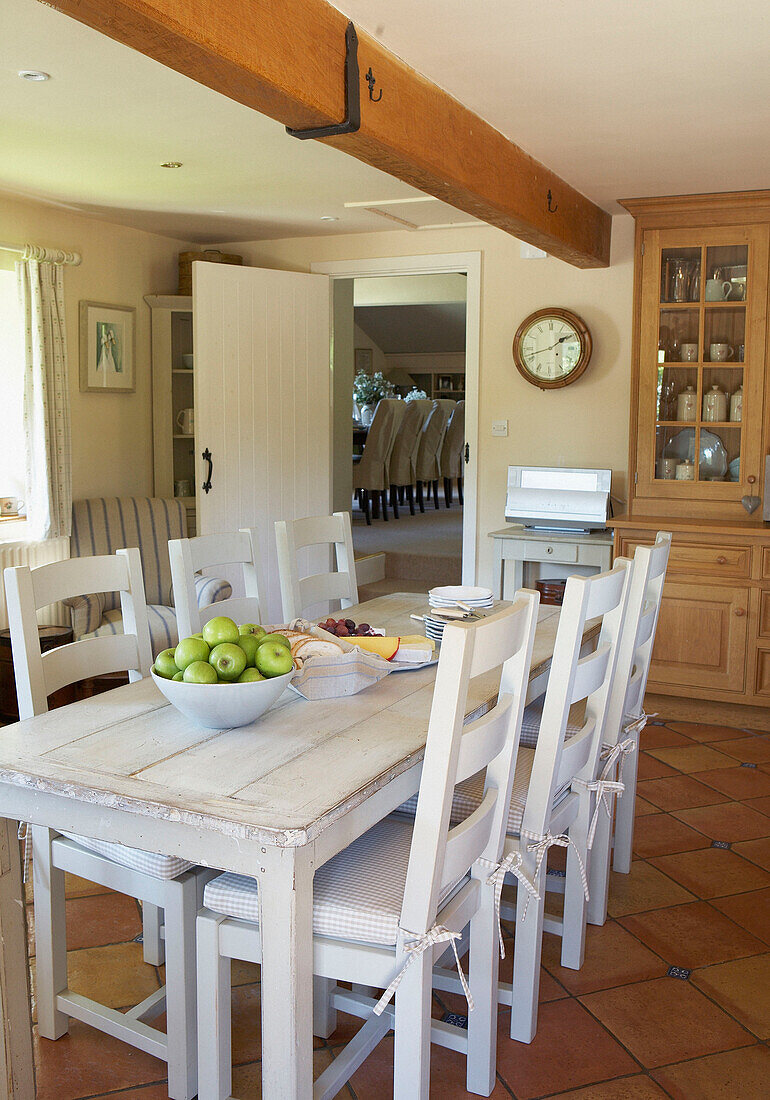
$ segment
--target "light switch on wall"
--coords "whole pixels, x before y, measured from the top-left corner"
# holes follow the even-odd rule
[[[506,420],[492,422],[492,436],[507,437],[508,435],[508,421]]]

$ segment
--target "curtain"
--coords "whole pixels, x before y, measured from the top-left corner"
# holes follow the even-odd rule
[[[69,536],[71,527],[71,447],[66,337],[62,265],[29,258],[29,249],[23,261],[16,264],[21,305],[23,310],[25,359],[24,420],[27,472],[27,520],[31,539],[43,539]]]

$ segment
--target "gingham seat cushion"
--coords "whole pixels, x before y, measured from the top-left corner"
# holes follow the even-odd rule
[[[413,826],[408,819],[392,816],[383,820],[317,871],[314,878],[313,929],[316,935],[390,946],[396,943],[404,893]],[[259,923],[258,886],[256,879],[228,872],[209,882],[204,891],[204,905],[212,911],[254,923]],[[461,879],[442,891],[442,902],[456,887]]]
[[[176,645],[178,641],[178,632],[176,614],[174,608],[161,605],[148,605],[147,609],[152,653],[155,655],[162,650]],[[99,637],[123,633],[121,609],[116,609],[105,613],[100,625],[90,633],[82,636],[86,638]]]
[[[510,835],[518,835],[521,827],[535,753],[533,748],[521,746],[518,753],[511,801],[506,832]],[[451,823],[455,824],[469,816],[480,804],[483,796],[484,782],[484,772],[480,772],[456,786],[451,813]],[[418,795],[415,795],[399,808],[399,812],[412,815],[416,813]],[[555,793],[553,805],[557,806],[569,792],[570,787],[568,782]]]
[[[525,746],[536,747],[542,718],[542,714],[545,696],[542,696],[525,707],[523,715],[520,743]],[[585,717],[585,699],[577,702],[570,708],[565,738],[567,740],[582,729]]]
[[[121,865],[159,879],[171,880],[177,877],[195,865],[180,858],[143,851],[112,842],[102,841],[64,832],[63,835],[85,848],[109,859]]]

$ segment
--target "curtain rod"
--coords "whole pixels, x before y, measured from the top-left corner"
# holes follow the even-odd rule
[[[82,258],[79,252],[67,251],[60,249],[50,249],[28,244],[22,246],[4,242],[0,242],[0,251],[4,251],[19,254],[28,259],[33,259],[41,262],[46,261],[66,265],[80,265]]]

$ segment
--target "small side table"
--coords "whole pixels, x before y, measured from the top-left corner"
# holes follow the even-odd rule
[[[0,633],[0,717],[15,721],[19,720],[11,647],[10,630],[4,628]],[[71,642],[74,638],[70,627],[47,625],[40,625],[39,631],[41,650],[45,652]],[[49,707],[53,708],[65,705],[76,700],[77,684],[60,689],[49,698]]]
[[[589,532],[564,532],[536,530],[513,524],[489,534],[494,541],[494,577],[492,588],[496,599],[511,599],[515,591],[524,586],[525,562],[556,563],[568,566],[588,566],[597,571],[609,570],[611,564],[613,541],[613,532],[609,530]],[[512,575],[506,576],[505,566],[507,561],[513,564]]]

